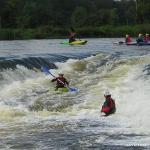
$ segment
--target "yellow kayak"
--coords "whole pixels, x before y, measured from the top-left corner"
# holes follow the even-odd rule
[[[59,43],[61,44],[74,45],[83,45],[87,43],[89,41],[83,40],[77,40],[75,41],[70,43],[67,41]]]
[[[77,40],[68,44],[73,45],[83,45],[87,43],[87,41],[85,40]]]

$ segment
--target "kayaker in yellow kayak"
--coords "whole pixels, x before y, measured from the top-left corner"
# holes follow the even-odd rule
[[[71,31],[69,37],[69,43],[76,41],[75,36],[76,34],[73,28],[71,28]]]
[[[58,74],[59,76],[51,80],[51,82],[55,82],[56,80],[56,86],[55,90],[58,90],[58,88],[63,88],[69,85],[69,83],[66,78],[65,78],[63,73],[59,72],[61,73]]]

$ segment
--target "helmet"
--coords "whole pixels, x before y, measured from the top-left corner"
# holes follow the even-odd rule
[[[150,35],[146,33],[145,35],[148,36]]]
[[[129,37],[128,33],[127,35],[126,33],[126,37]]]
[[[104,96],[110,96],[111,95],[109,91],[105,91]]]
[[[61,72],[59,72],[58,75],[65,75]]]
[[[140,32],[139,37],[143,35],[141,34]]]

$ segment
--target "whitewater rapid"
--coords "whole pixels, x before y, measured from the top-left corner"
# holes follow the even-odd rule
[[[132,52],[127,55],[121,53],[121,51],[107,52],[101,50],[97,52],[80,53],[45,54],[39,56],[20,58],[19,62],[17,58],[9,58],[1,59],[1,64],[3,63],[0,73],[0,137],[0,148],[3,149],[89,149],[100,148],[111,149],[115,147],[115,149],[124,149],[130,147],[148,149],[150,146],[150,134],[149,129],[150,123],[149,118],[150,114],[149,109],[150,105],[149,101],[150,79],[149,73],[150,69],[150,55],[139,52],[139,55],[134,56]],[[71,87],[75,87],[79,89],[78,93],[58,93],[54,91],[55,84],[51,83],[52,75],[46,75],[39,69],[43,65],[48,66],[52,73],[57,76],[58,72],[62,71],[65,73],[65,77],[69,80]],[[100,111],[102,105],[104,101],[104,94],[105,90],[109,90],[115,100],[117,108],[116,114],[107,117],[103,117]],[[18,64],[11,66],[11,62],[15,62],[12,64]],[[103,44],[100,48],[104,48]],[[79,50],[79,47],[74,48]],[[40,67],[40,61],[42,65]]]

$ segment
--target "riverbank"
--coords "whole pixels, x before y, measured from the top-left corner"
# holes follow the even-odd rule
[[[9,28],[5,29],[0,29],[0,40],[14,40],[33,39],[44,39],[63,38],[67,38],[69,33],[69,29],[67,28],[62,28],[47,26],[42,26],[44,27],[40,27],[32,29],[20,29],[22,28],[16,29]],[[140,33],[144,33],[142,34],[149,33],[150,33],[150,24],[145,24],[143,25],[125,26],[109,26],[111,25],[96,27],[85,27],[77,28],[75,29],[78,36],[78,38],[85,38],[85,37],[89,38],[98,37],[96,38],[113,37],[122,37],[126,34],[130,34],[131,36],[135,37]]]

